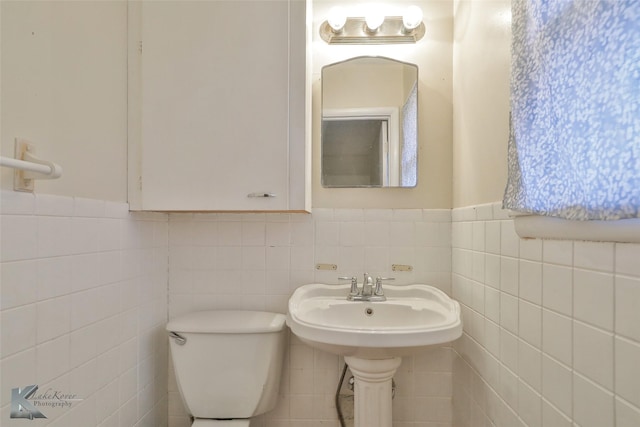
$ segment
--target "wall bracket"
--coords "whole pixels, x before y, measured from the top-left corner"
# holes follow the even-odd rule
[[[62,174],[62,168],[58,165],[54,163],[35,156],[35,148],[33,144],[28,141],[21,138],[15,138],[14,158],[0,157],[0,166],[2,166],[14,168],[14,191],[30,192],[34,192],[34,180],[39,179],[54,179],[59,178]]]

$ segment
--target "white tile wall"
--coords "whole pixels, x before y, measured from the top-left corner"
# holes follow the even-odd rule
[[[430,283],[449,293],[451,285],[451,223],[449,210],[315,209],[312,215],[294,214],[171,214],[169,220],[170,265],[169,296],[169,316],[173,317],[186,312],[211,308],[267,310],[286,313],[288,298],[297,286],[315,282],[338,283],[336,277],[369,274],[396,278],[395,284]],[[280,427],[338,426],[334,397],[342,366],[338,357],[313,349],[291,336],[279,404],[274,411],[256,420],[251,426]],[[438,347],[417,356],[405,358],[396,376],[397,390],[394,402],[394,427],[450,427],[452,418],[451,407],[452,350],[448,347]],[[169,388],[169,426],[174,427],[189,426],[172,373]],[[392,263],[413,265],[413,272],[392,272]],[[337,271],[318,271],[315,267],[317,263],[337,264]]]
[[[167,309],[168,217],[160,214],[129,214],[127,204],[85,199],[3,191],[0,197],[0,309],[1,333],[0,366],[2,373],[0,393],[0,422],[1,426],[24,425],[24,420],[9,418],[11,389],[36,384],[41,392],[50,389],[78,395],[82,400],[67,408],[42,408],[47,420],[37,420],[38,425],[73,427],[143,427],[159,427],[167,425],[167,367],[168,351],[164,329]]]
[[[85,399],[67,411],[50,411],[47,424],[58,426],[163,426],[166,422],[173,427],[188,425],[173,377],[168,378],[170,399],[166,400],[167,350],[163,327],[166,317],[198,309],[219,308],[261,309],[285,312],[289,295],[298,285],[318,281],[336,283],[336,276],[368,273],[397,277],[397,283],[427,282],[452,293],[463,305],[465,333],[454,348],[440,347],[404,360],[395,380],[399,384],[394,402],[394,427],[497,426],[640,426],[640,311],[640,245],[563,241],[519,240],[498,203],[450,211],[318,209],[311,215],[263,214],[171,214],[129,214],[126,204],[76,198],[2,192],[0,233],[2,237],[0,314],[2,387],[0,397],[2,421],[8,420],[10,388],[31,384],[74,391]],[[279,406],[256,424],[271,427],[337,425],[333,399],[341,365],[339,358],[311,349],[292,336]],[[391,264],[412,264],[413,273],[391,272]],[[317,271],[316,263],[337,263],[338,271]]]
[[[531,239],[520,240],[514,232],[513,222],[501,211],[499,203],[453,210],[452,215],[452,294],[463,305],[464,335],[454,344],[455,354],[453,377],[453,427],[493,426],[497,427],[628,426],[640,425],[640,263],[640,245]]]

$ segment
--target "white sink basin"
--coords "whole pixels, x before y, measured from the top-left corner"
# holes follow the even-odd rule
[[[339,355],[357,357],[364,359],[381,359],[408,355],[426,346],[453,341],[462,334],[462,325],[459,304],[437,288],[427,285],[385,285],[384,290],[387,300],[383,302],[349,301],[346,299],[350,285],[309,284],[299,287],[290,298],[287,322],[293,333],[303,341],[314,347]]]

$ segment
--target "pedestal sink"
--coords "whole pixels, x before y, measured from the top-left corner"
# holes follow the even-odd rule
[[[392,378],[401,361],[401,357],[412,354],[428,346],[453,341],[463,333],[459,304],[435,287],[421,284],[407,285],[385,285],[386,302],[348,301],[349,285],[310,284],[299,287],[290,298],[287,317],[287,323],[293,333],[310,346],[335,354],[343,356],[355,378],[355,422],[354,427],[392,427],[391,394]]]

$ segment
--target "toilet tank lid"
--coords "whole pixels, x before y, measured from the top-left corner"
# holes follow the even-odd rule
[[[262,333],[277,332],[284,329],[286,317],[282,314],[269,312],[255,311],[227,310],[211,310],[188,313],[175,318],[168,322],[166,327],[167,331],[190,333]]]

